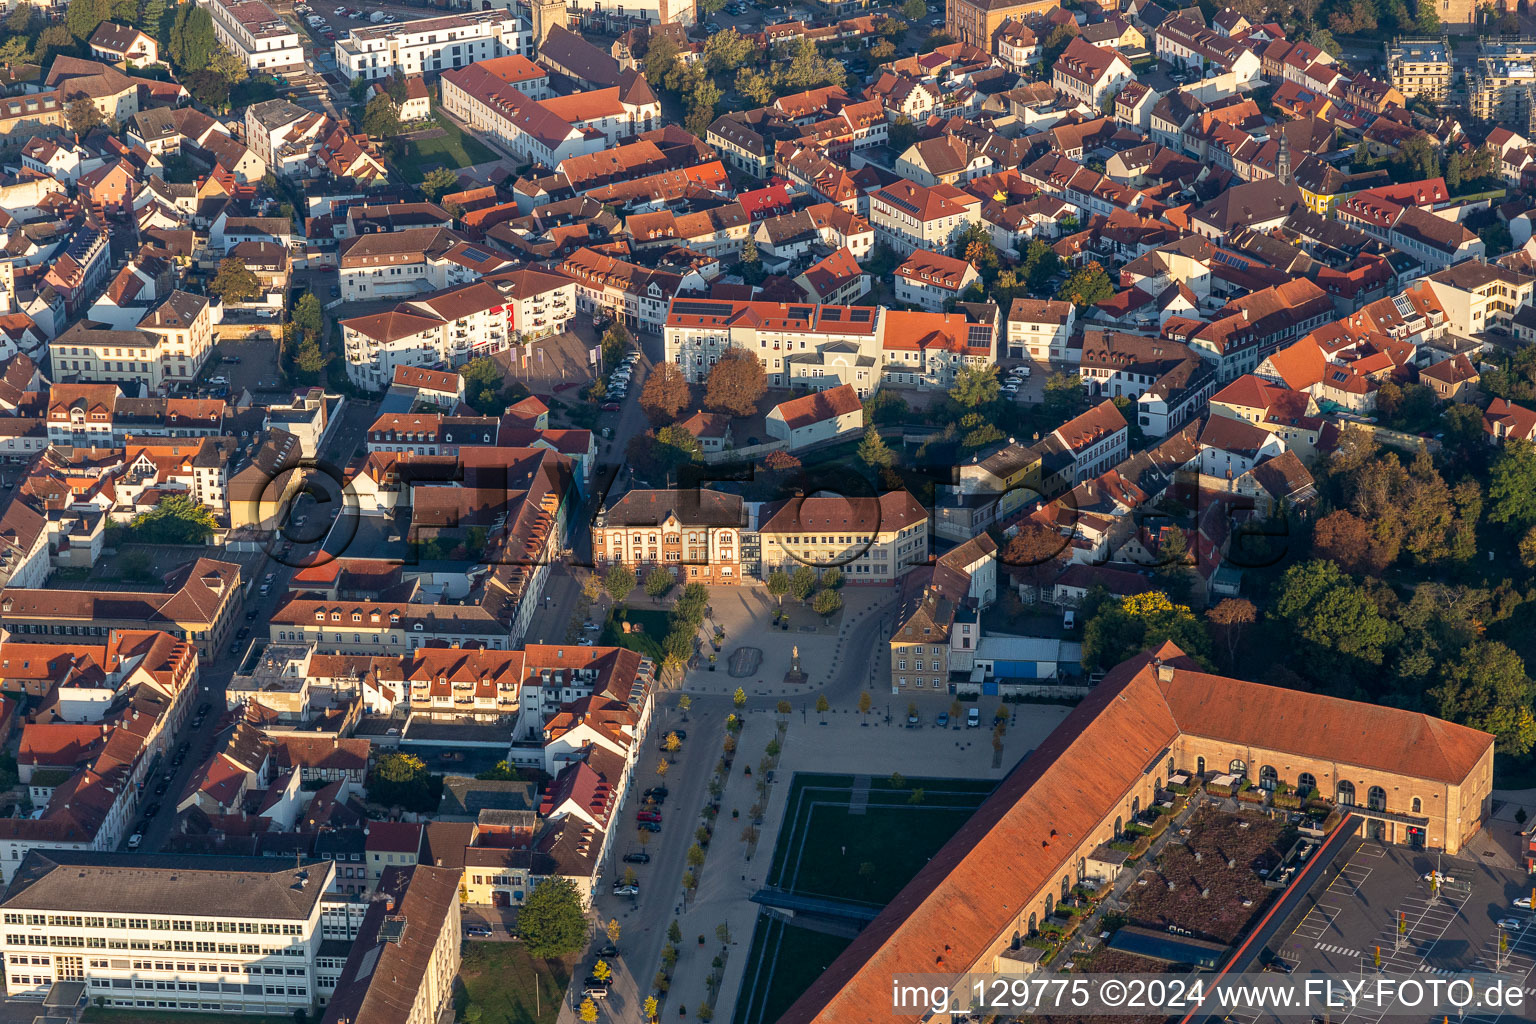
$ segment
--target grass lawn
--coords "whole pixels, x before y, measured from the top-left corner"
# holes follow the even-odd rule
[[[87,1006],[81,1019],[87,1024],[164,1024],[169,1019],[186,1024],[293,1024],[293,1016],[206,1013],[157,1010],[145,1008],[110,1008]]]
[[[780,918],[763,915],[758,918],[749,952],[748,966],[733,1018],[733,1024],[770,1024],[778,1019],[850,943],[848,939],[786,924]]]
[[[768,882],[803,894],[848,899],[880,905],[886,904],[969,818],[995,787],[991,780],[907,779],[897,790],[886,777],[872,780],[867,810],[862,815],[851,814],[846,804],[852,788],[852,777],[796,774],[787,803],[790,819],[780,834]],[[908,802],[916,789],[923,789],[922,804]]]
[[[467,135],[446,115],[436,114],[435,121],[445,134],[431,138],[403,140],[404,153],[393,161],[395,166],[408,182],[420,182],[428,169],[440,165],[458,169],[497,159],[497,154],[472,136]]]
[[[474,1004],[481,1008],[485,1024],[552,1024],[557,1019],[574,960],[534,961],[521,942],[470,941],[465,944],[455,997],[455,1014],[461,1014],[465,1006]]]
[[[669,614],[667,610],[653,607],[640,609],[624,607],[612,610],[597,643],[602,646],[620,646],[640,653],[660,664],[662,660],[661,642],[670,630]],[[641,632],[624,633],[619,623],[622,619],[641,627]]]

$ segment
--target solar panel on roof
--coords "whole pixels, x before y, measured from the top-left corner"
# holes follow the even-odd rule
[[[822,314],[822,320],[835,322],[842,320],[842,310],[837,308],[829,307],[823,307]]]
[[[968,325],[968,347],[979,347],[989,345],[991,341],[992,331],[988,325]]]
[[[484,251],[474,247],[467,247],[463,250],[465,255],[474,260],[479,261],[491,260],[492,256]]]
[[[871,320],[872,310],[860,307],[850,310],[849,321],[857,323],[866,323]]]
[[[788,311],[789,317],[807,318],[811,316],[813,312],[813,307],[807,306],[791,306]]]
[[[729,310],[729,304],[705,300],[674,300],[672,307],[672,312],[683,315],[713,316]]]

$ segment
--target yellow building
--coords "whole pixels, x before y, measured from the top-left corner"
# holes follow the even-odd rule
[[[819,572],[836,566],[849,582],[893,583],[911,567],[928,562],[928,513],[909,492],[902,490],[875,497],[796,497],[774,506],[759,528],[763,577],[778,569],[790,573],[805,565]]]

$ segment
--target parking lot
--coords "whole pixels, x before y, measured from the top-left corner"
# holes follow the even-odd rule
[[[1401,977],[1447,977],[1471,971],[1496,972],[1525,988],[1528,998],[1536,998],[1536,923],[1530,910],[1515,907],[1515,899],[1532,895],[1529,877],[1520,872],[1489,867],[1483,863],[1359,839],[1342,870],[1327,874],[1290,932],[1273,943],[1274,953],[1293,967],[1297,975],[1319,974],[1367,976],[1377,973]],[[1403,1015],[1403,1007],[1379,1006],[1352,1010],[1335,1018],[1334,1024],[1377,1024],[1389,1015]],[[1231,1024],[1257,1024],[1282,1018],[1251,1012],[1229,1014]],[[1463,1017],[1464,1024],[1496,1024],[1502,1017],[1489,1013]],[[1504,1020],[1531,1020],[1524,1010],[1503,1015]],[[1438,867],[1445,880],[1437,883],[1426,877]],[[1499,949],[1501,929],[1507,937],[1505,951]]]

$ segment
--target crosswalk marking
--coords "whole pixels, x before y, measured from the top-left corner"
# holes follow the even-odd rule
[[[1316,942],[1315,948],[1331,953],[1352,957],[1359,957],[1359,951],[1336,945],[1319,942]]]

